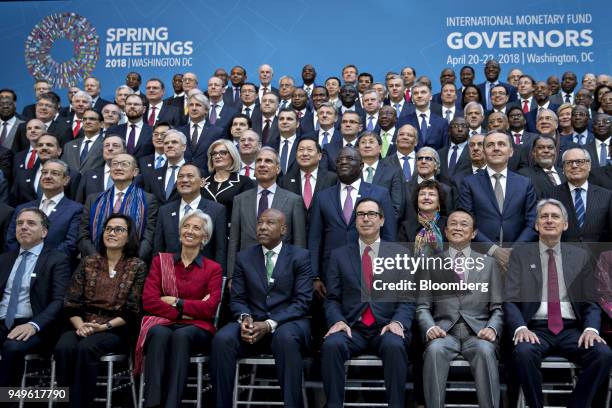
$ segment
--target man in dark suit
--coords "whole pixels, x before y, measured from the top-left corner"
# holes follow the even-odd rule
[[[113,186],[110,164],[112,159],[119,154],[125,153],[125,140],[117,135],[108,135],[103,141],[102,154],[105,164],[101,167],[87,171],[82,176],[74,195],[75,202],[84,203],[89,194],[100,193]]]
[[[431,101],[437,105],[443,105],[442,96],[444,93],[444,85],[449,84],[455,85],[455,92],[456,90],[456,86],[455,84],[456,80],[456,76],[455,71],[451,68],[446,68],[442,69],[439,79],[441,92],[433,95]],[[455,105],[459,110],[461,107],[461,100]],[[453,105],[456,101],[456,91],[455,94],[455,100],[453,100]],[[443,117],[445,115],[439,115]],[[448,120],[449,122],[452,118]]]
[[[378,93],[375,89],[371,88],[364,91],[361,98],[364,111],[362,118],[362,126],[365,130],[378,133],[380,131],[379,118],[379,112],[382,106],[382,102]]]
[[[577,83],[577,78],[575,72],[567,71],[562,74],[561,89],[558,93],[554,93],[550,98],[551,104],[555,104],[559,106],[564,103],[569,103],[573,105],[575,104],[575,98],[574,91],[576,87]]]
[[[312,202],[316,193],[328,187],[335,185],[337,181],[337,177],[335,173],[329,171],[323,166],[321,166],[320,161],[322,157],[322,151],[321,147],[315,139],[311,137],[305,137],[297,141],[296,160],[297,165],[290,168],[287,174],[279,181],[279,186],[302,197],[307,213],[306,228],[308,232],[310,222]]]
[[[363,127],[362,126],[361,116],[358,112],[348,111],[342,116],[340,123],[341,138],[333,140],[323,147],[323,159],[327,164],[327,168],[332,171],[336,171],[336,160],[341,150],[345,147],[357,147],[357,138]]]
[[[269,145],[271,140],[277,139],[279,134],[278,125],[278,121],[276,116],[278,107],[279,98],[273,93],[266,93],[261,99],[260,107],[262,115],[252,116],[252,123],[253,129],[261,138],[262,145]]]
[[[507,268],[511,248],[503,248],[504,243],[527,242],[535,240],[536,236],[534,229],[536,197],[531,180],[508,170],[508,162],[512,152],[512,145],[509,135],[503,133],[493,132],[484,137],[484,147],[487,170],[465,177],[459,191],[458,207],[466,209],[475,215],[478,231],[475,241],[483,243],[483,247],[487,254],[496,258],[503,270]]]
[[[388,191],[394,208],[396,217],[398,217],[402,214],[405,201],[403,173],[399,168],[379,159],[382,145],[382,141],[379,135],[372,131],[366,131],[361,133],[357,141],[357,146],[364,164],[362,171],[362,179],[368,183],[383,187]]]
[[[415,108],[411,98],[409,103],[405,98],[406,90],[403,78],[400,75],[394,74],[387,77],[386,81],[387,89],[389,93],[389,97],[388,104],[395,109],[398,126],[406,122],[404,122],[405,117],[415,112]]]
[[[396,150],[392,153],[388,154],[384,160],[385,162],[402,170],[403,176],[403,180],[406,182],[412,179],[416,170],[416,164],[415,147],[417,143],[418,137],[417,129],[411,125],[405,124],[396,131],[395,142]]]
[[[79,90],[71,97],[71,103],[72,109],[70,113],[62,118],[69,127],[71,131],[71,140],[83,136],[83,115],[85,111],[92,108],[92,97],[86,92]]]
[[[281,172],[284,176],[292,167],[295,167],[295,161],[297,146],[297,142],[300,138],[299,129],[298,115],[296,111],[290,108],[284,108],[279,111],[278,118],[279,138],[269,140],[268,145],[273,148],[278,152],[281,166]]]
[[[203,251],[204,256],[217,262],[226,270],[227,252],[227,235],[226,210],[224,206],[213,201],[201,197],[200,190],[204,184],[199,168],[191,164],[184,164],[178,172],[176,181],[179,198],[160,207],[156,226],[153,255],[159,252],[167,252],[176,253],[180,252],[179,243],[179,222],[181,218],[192,210],[199,209],[210,216],[214,223],[212,236]]]
[[[233,105],[225,102],[224,97],[224,87],[223,82],[220,78],[212,76],[208,81],[208,97],[210,100],[210,107],[208,120],[212,124],[227,131],[231,118],[239,111]]]
[[[565,182],[565,177],[560,168],[556,167],[556,158],[557,152],[555,139],[547,136],[538,135],[533,142],[533,146],[531,149],[531,157],[532,165],[521,168],[518,173],[529,178],[532,182],[538,200],[551,197],[555,187]]]
[[[2,296],[0,303],[0,344],[2,364],[0,364],[0,387],[19,386],[23,370],[24,355],[33,350],[48,349],[54,346],[61,327],[59,319],[63,306],[64,294],[69,282],[71,273],[68,258],[62,253],[44,245],[44,240],[48,232],[49,222],[45,214],[36,208],[24,208],[17,216],[17,239],[20,249],[4,252],[0,257],[0,285]]]
[[[395,109],[387,105],[383,105],[378,112],[378,122],[379,128],[378,133],[382,139],[381,156],[383,159],[394,154],[397,150],[396,143],[397,130],[396,126],[397,120]]]
[[[537,131],[535,126],[537,117],[537,113],[542,109],[550,109],[556,112],[559,105],[553,104],[550,100],[551,90],[546,81],[537,81],[534,88],[534,98],[536,102],[537,106],[529,111],[526,115],[526,130],[532,133]]]
[[[153,127],[152,140],[154,149],[154,153],[140,158],[138,162],[140,173],[144,177],[152,171],[166,165],[167,159],[164,153],[164,147],[163,143],[165,132],[170,129],[170,124],[163,122],[159,122]]]
[[[485,64],[484,72],[486,79],[486,81],[478,85],[478,87],[482,96],[485,107],[489,111],[493,109],[491,98],[491,90],[493,86],[500,84],[505,88],[509,97],[509,101],[512,102],[516,99],[516,89],[512,85],[498,81],[501,70],[500,63],[492,59]]]
[[[36,143],[36,150],[40,161],[30,169],[20,167],[15,174],[13,182],[11,194],[13,203],[17,205],[34,200],[40,197],[42,193],[41,186],[41,176],[42,166],[48,159],[58,159],[63,152],[56,137],[50,134],[42,134]],[[80,173],[70,170],[69,174],[71,182],[66,185],[64,190],[66,195],[70,198],[74,197],[75,191],[80,179]]]
[[[568,407],[589,407],[600,383],[607,381],[612,363],[612,352],[599,335],[601,319],[601,310],[597,304],[591,301],[595,292],[592,284],[593,274],[592,265],[587,252],[580,248],[560,243],[563,230],[568,228],[567,210],[558,200],[548,199],[539,202],[535,227],[539,234],[539,243],[522,245],[512,252],[504,290],[506,296],[503,307],[506,326],[513,337],[512,367],[521,385],[527,403],[531,408],[543,407],[542,378],[540,371],[541,360],[550,354],[564,357],[582,367]]]
[[[438,291],[426,290],[419,292],[419,301],[416,312],[421,332],[426,342],[424,358],[424,393],[428,407],[444,407],[448,374],[451,361],[460,355],[469,361],[471,370],[475,379],[479,407],[499,407],[500,388],[498,363],[499,343],[503,330],[502,296],[502,276],[494,259],[474,251],[470,245],[476,234],[474,217],[463,210],[457,210],[449,214],[445,229],[445,235],[449,242],[449,249],[443,253],[444,260],[453,260],[455,268],[425,269],[422,279],[439,284],[448,283],[487,284],[486,288],[469,291]]]
[[[439,180],[444,183],[450,184],[450,180],[454,177],[455,173],[462,171],[470,167],[469,151],[468,144],[468,125],[463,117],[457,116],[451,120],[449,128],[450,141],[450,145],[438,150],[440,161],[440,167]]]
[[[57,116],[60,105],[60,100],[58,95],[52,92],[50,92],[40,96],[36,104],[36,118],[43,122],[44,126],[44,131],[57,137],[62,146],[67,142],[73,138],[71,129],[63,117]],[[18,126],[12,149],[15,153],[28,148],[30,143],[26,135],[27,131],[25,122]]]
[[[258,73],[260,82],[258,96],[258,98],[261,102],[263,95],[268,93],[272,93],[279,97],[279,90],[271,85],[272,80],[274,75],[273,69],[270,65],[266,64],[262,64],[258,69]]]
[[[474,101],[467,104],[464,109],[464,116],[468,124],[469,129],[468,132],[470,137],[477,134],[486,134],[487,128],[483,125],[484,119],[484,111],[483,106],[479,103]]]
[[[612,158],[606,166],[601,166],[592,170],[589,175],[588,181],[596,185],[600,186],[609,190],[612,190]],[[612,157],[612,145],[609,148],[609,156]]]
[[[341,88],[339,94],[339,98],[342,104],[339,110],[339,116],[338,120],[340,121],[345,113],[350,111],[358,113],[361,118],[364,113],[363,109],[359,102],[358,96],[358,92],[355,86],[348,84],[344,84]]]
[[[35,99],[37,102],[41,95],[50,92],[52,89],[51,83],[45,79],[41,78],[36,80],[33,87],[35,94]],[[35,118],[36,116],[35,112],[36,108],[36,102],[25,106],[22,111],[22,116],[24,121],[28,121]]]
[[[127,153],[132,155],[138,159],[154,152],[152,141],[152,129],[148,124],[143,121],[144,105],[141,96],[137,95],[129,95],[126,99],[126,114],[128,119],[128,123],[114,127],[108,130],[107,134],[116,134],[122,137],[126,142],[126,149]]]
[[[63,148],[62,158],[71,169],[82,174],[90,170],[100,167],[104,165],[104,159],[102,155],[103,138],[100,132],[103,123],[101,114],[92,109],[88,109],[83,113],[82,120],[83,124],[81,132],[82,136],[65,144]]]
[[[86,199],[79,230],[78,248],[83,257],[97,253],[97,244],[102,234],[102,225],[110,213],[120,213],[132,217],[140,240],[139,257],[144,260],[151,259],[158,206],[154,196],[145,192],[133,182],[138,173],[137,160],[131,155],[123,153],[115,156],[110,162],[111,174],[114,185],[102,193],[89,195]]]
[[[0,145],[0,171],[5,181],[7,182],[6,189],[7,193],[9,190],[9,184],[12,179],[12,174],[14,163],[13,164],[14,159],[14,155],[13,151],[4,147]]]
[[[415,311],[414,301],[401,300],[394,295],[376,293],[380,288],[373,284],[374,280],[400,281],[399,274],[387,269],[382,274],[374,277],[373,258],[393,257],[405,250],[380,239],[380,231],[385,221],[384,211],[379,202],[371,198],[363,198],[357,202],[355,209],[358,240],[347,244],[333,250],[330,263],[326,273],[327,297],[325,301],[325,317],[329,328],[322,346],[322,377],[328,407],[342,407],[345,393],[345,362],[350,358],[371,350],[382,359],[383,363],[386,393],[389,406],[398,407],[405,407],[405,384],[408,372],[408,351],[412,323]],[[364,292],[367,300],[363,300]]]
[[[223,100],[225,105],[230,106],[236,110],[240,109],[241,101],[241,88],[247,79],[247,73],[245,68],[241,66],[234,66],[231,70],[229,75],[230,83],[225,90],[223,94]]]
[[[253,116],[257,117],[261,115],[261,111],[259,105],[259,101],[257,98],[258,93],[256,85],[250,82],[245,82],[240,89],[240,94],[241,102],[238,108],[237,107],[238,112],[248,116],[248,118],[252,120]]]
[[[603,188],[588,182],[588,178],[591,168],[591,158],[587,151],[582,148],[576,147],[565,151],[562,158],[563,168],[567,181],[560,185],[556,186],[552,192],[551,197],[560,201],[568,210],[568,227],[563,233],[563,241],[592,243],[597,242],[609,242],[612,238],[612,192]]]
[[[3,89],[0,92],[0,146],[10,149],[12,148],[16,133],[19,125],[25,121],[17,117],[16,110],[16,95],[13,90]]]
[[[397,222],[394,209],[388,191],[382,187],[367,183],[362,180],[363,161],[357,149],[344,146],[340,152],[336,161],[338,184],[321,191],[316,195],[311,209],[310,229],[308,235],[308,247],[311,252],[312,267],[315,280],[315,290],[320,297],[324,297],[325,288],[323,283],[332,250],[346,244],[353,242],[357,239],[357,232],[355,226],[354,206],[358,198],[370,197],[380,202],[386,215],[386,221],[382,229],[381,238],[388,241],[394,241],[396,236]]]
[[[461,105],[461,100],[457,96],[457,89],[455,83],[447,83],[442,86],[442,88],[437,101],[435,95],[432,99],[431,110],[433,114],[441,117],[446,120],[449,125],[454,118],[463,116],[463,111]]]
[[[182,91],[178,93],[172,98],[167,100],[168,103],[178,108],[180,112],[187,116],[188,107],[187,105],[189,93],[192,89],[198,88],[199,83],[198,78],[196,74],[192,72],[187,72],[182,75],[180,80],[181,84]],[[173,79],[173,86],[176,90],[174,83],[175,80],[179,81],[176,75]]]
[[[589,153],[594,160],[591,164],[594,168],[599,166],[599,161],[595,159],[598,157],[593,133],[589,129],[589,113],[587,108],[581,105],[577,105],[572,109],[571,116],[571,121],[574,132],[572,136],[561,136],[560,150],[560,154],[572,147],[584,147]]]
[[[187,149],[185,155],[186,159],[195,164],[207,174],[208,153],[208,149],[213,142],[223,137],[225,133],[221,127],[213,125],[207,118],[211,104],[204,94],[195,94],[188,98],[188,104],[189,120],[187,124],[177,129],[187,136]]]
[[[151,171],[142,180],[142,186],[145,191],[155,196],[157,203],[161,205],[177,200],[179,196],[176,185],[178,171],[185,162],[185,155],[187,139],[183,133],[175,129],[171,129],[165,132],[164,139],[164,153],[167,159],[166,164],[159,168]]]
[[[419,130],[419,137],[417,146],[417,150],[423,146],[427,146],[432,147],[437,150],[442,148],[448,144],[448,122],[438,116],[432,114],[430,108],[431,92],[428,86],[422,83],[416,83],[412,89],[412,100],[416,109],[414,113],[408,115],[403,119],[399,120],[398,125],[410,124]]]
[[[184,122],[184,116],[182,111],[176,106],[171,105],[163,101],[163,97],[165,92],[165,87],[163,82],[157,78],[149,78],[146,83],[146,98],[148,102],[144,112],[144,117],[147,123],[150,127],[154,127],[158,123],[162,122],[167,123],[174,127],[182,126]]]
[[[112,102],[105,100],[100,96],[101,88],[100,82],[97,78],[93,77],[89,77],[85,79],[83,85],[84,89],[92,98],[92,105],[93,109],[100,113],[105,105]]]
[[[295,88],[292,95],[291,102],[292,100],[291,107],[296,113],[298,117],[300,131],[303,133],[312,133],[315,131],[313,115],[308,104],[309,102],[308,95],[304,89],[300,88]]]
[[[307,317],[312,297],[312,273],[307,250],[283,242],[283,237],[287,232],[286,218],[282,211],[270,208],[266,210],[259,216],[257,224],[257,245],[244,249],[237,254],[231,288],[230,309],[235,320],[223,327],[213,338],[211,357],[211,374],[216,397],[216,406],[222,408],[231,406],[233,385],[237,360],[253,354],[272,353],[275,359],[284,405],[290,407],[301,407],[305,403],[302,399],[303,355],[308,351],[310,343],[310,323]]]
[[[593,117],[593,129],[594,139],[593,143],[586,146],[593,160],[597,162],[597,166],[593,165],[594,168],[607,165],[612,158],[609,154],[610,147],[612,144],[611,131],[612,127],[610,115],[603,113],[596,113]]]
[[[317,140],[322,149],[330,142],[338,140],[342,139],[341,132],[334,127],[337,120],[337,109],[331,102],[324,102],[317,108],[316,115],[319,128],[316,132]],[[327,168],[327,159],[322,163]],[[315,88],[315,97],[319,88],[319,87]]]
[[[287,231],[284,235],[284,242],[301,247],[306,247],[306,220],[303,199],[299,196],[277,186],[277,178],[280,173],[280,161],[275,150],[269,147],[263,147],[258,153],[255,163],[255,174],[257,182],[257,187],[248,190],[234,197],[231,218],[231,225],[228,252],[228,271],[227,276],[231,279],[237,252],[245,249],[257,243],[256,232],[257,217],[267,208],[275,208],[281,210],[285,214]]]
[[[46,214],[51,224],[45,241],[46,245],[62,252],[72,261],[76,255],[79,224],[82,216],[83,206],[65,196],[64,189],[70,182],[69,169],[67,164],[58,159],[49,159],[42,166],[40,186],[42,191],[41,197],[16,207],[16,214],[23,208],[37,207]],[[6,246],[7,250],[16,250],[19,246],[16,235],[16,219],[13,219],[8,229]]]
[[[180,98],[184,96],[183,85],[182,83],[183,75],[182,73],[175,73],[172,78],[173,95],[165,99],[168,104],[179,107],[179,112],[181,108],[173,102],[176,98]]]

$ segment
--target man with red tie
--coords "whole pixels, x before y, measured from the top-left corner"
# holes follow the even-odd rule
[[[385,301],[373,301],[381,298],[374,292],[380,289],[373,282],[393,271],[385,270],[382,275],[374,275],[374,258],[394,257],[396,252],[395,245],[381,240],[380,230],[385,221],[384,209],[376,199],[364,198],[357,202],[355,208],[356,228],[359,236],[357,241],[338,248],[332,252],[330,264],[326,272],[327,296],[325,303],[325,315],[329,328],[322,346],[322,373],[323,385],[327,400],[327,407],[343,407],[345,380],[345,361],[362,353],[375,354],[382,358],[387,399],[390,407],[405,407],[405,387],[408,371],[408,356],[407,351],[410,341],[411,326],[415,315],[415,303],[411,301],[401,301],[385,296]],[[368,299],[362,299],[365,293]]]
[[[592,265],[587,252],[579,247],[560,243],[562,232],[568,228],[568,212],[560,200],[546,199],[538,202],[535,228],[539,235],[539,243],[525,244],[512,251],[505,284],[506,297],[503,307],[506,326],[513,337],[512,366],[523,390],[527,404],[533,408],[543,407],[542,378],[539,366],[545,357],[553,355],[567,358],[581,367],[577,382],[567,407],[589,407],[599,385],[608,378],[612,360],[612,351],[599,334],[601,319],[601,310],[597,304],[591,301],[595,296]]]

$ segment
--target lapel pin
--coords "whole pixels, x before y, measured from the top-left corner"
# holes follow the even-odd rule
[[[291,182],[294,183],[295,183],[295,179],[291,179]]]
[[[37,276],[37,274],[36,273],[32,273],[31,276],[31,278],[36,278]]]
[[[74,148],[78,148],[78,145],[74,144],[76,145],[73,145]]]
[[[171,216],[175,217],[173,216],[176,216],[176,212],[172,212],[171,215]]]
[[[530,267],[531,269],[535,269],[536,267],[536,265],[535,264],[531,264]]]
[[[31,182],[31,179],[27,179],[25,180],[26,182],[27,183]]]
[[[93,175],[92,177],[93,179],[97,179],[97,175]]]
[[[158,180],[162,180],[162,177],[160,176],[157,177]]]

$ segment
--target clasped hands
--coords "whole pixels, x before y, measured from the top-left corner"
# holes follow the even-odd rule
[[[252,317],[248,316],[242,320],[240,328],[240,332],[241,340],[249,344],[253,344],[259,341],[264,338],[266,334],[270,333],[272,329],[270,325],[264,321],[253,321]]]

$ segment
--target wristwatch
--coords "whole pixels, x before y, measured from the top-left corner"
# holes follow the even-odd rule
[[[109,320],[106,324],[106,328],[107,330],[111,330],[113,327],[110,321]]]

